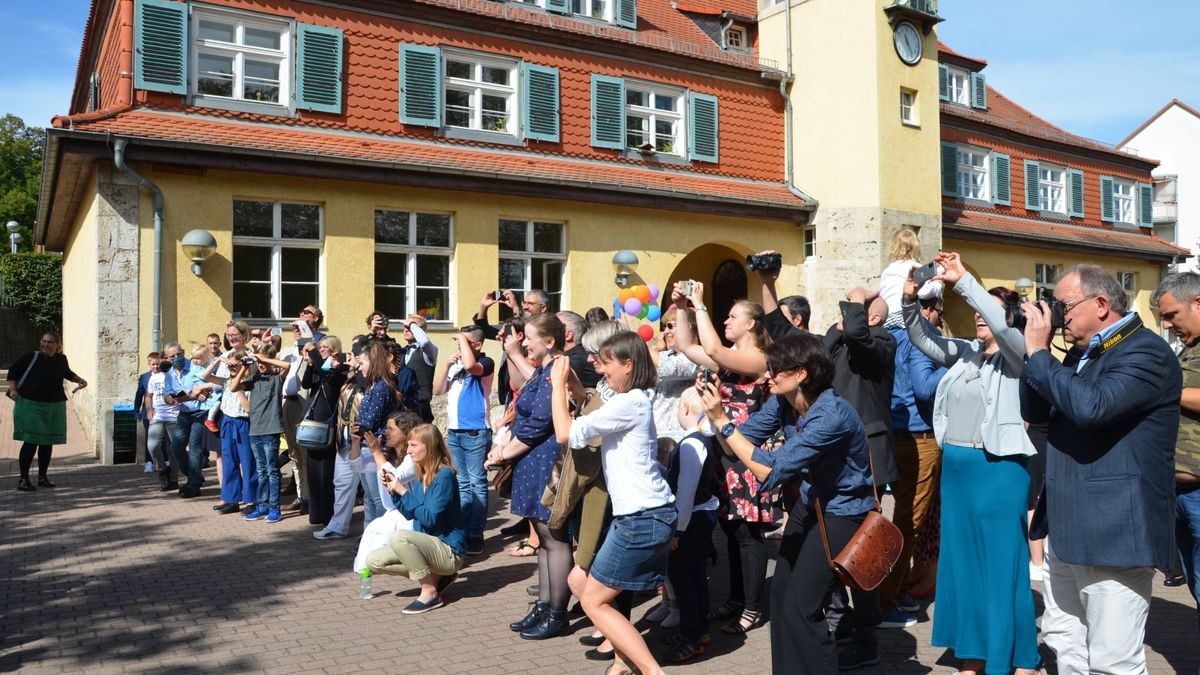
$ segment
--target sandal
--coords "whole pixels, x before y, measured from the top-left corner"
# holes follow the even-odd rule
[[[721,628],[722,633],[735,635],[744,634],[755,628],[762,626],[765,622],[762,612],[753,610],[743,610],[740,616],[737,620],[726,625]]]
[[[689,641],[685,641],[680,643],[666,655],[664,660],[669,663],[682,663],[691,659],[704,653],[704,647],[696,643]]]
[[[522,539],[516,546],[508,548],[507,551],[508,555],[514,557],[530,557],[537,554],[537,549],[531,545],[527,539]]]
[[[706,617],[710,620],[717,620],[728,619],[738,615],[744,610],[744,604],[731,600],[727,600],[723,605],[710,611]]]

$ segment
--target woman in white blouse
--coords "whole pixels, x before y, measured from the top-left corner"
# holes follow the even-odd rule
[[[606,379],[614,394],[598,411],[572,420],[569,409],[570,362],[564,357],[557,357],[551,373],[553,422],[557,439],[573,449],[587,447],[589,440],[600,438],[603,469],[612,504],[613,518],[608,534],[591,567],[581,603],[586,614],[613,645],[618,660],[616,673],[630,666],[647,675],[663,673],[638,630],[612,604],[622,590],[640,591],[656,589],[663,581],[669,547],[677,517],[672,493],[657,459],[657,434],[652,412],[651,393],[658,377],[645,342],[635,333],[622,332],[604,341],[596,358],[596,372]]]

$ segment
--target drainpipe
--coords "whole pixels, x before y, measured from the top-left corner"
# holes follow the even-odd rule
[[[785,105],[785,131],[786,181],[788,189],[794,194],[810,201],[811,197],[804,194],[795,187],[794,176],[794,155],[793,106],[787,91],[787,85],[792,82],[794,77],[793,68],[792,39],[793,40],[791,15],[792,11],[792,0],[787,0],[785,11],[786,57],[786,78],[779,83],[781,95]]]
[[[727,11],[722,14],[722,19],[720,27],[721,45],[722,49],[728,49],[727,34],[729,28],[733,25],[734,21],[733,17],[731,17]]]
[[[113,159],[116,167],[125,175],[137,181],[139,185],[151,192],[154,198],[154,243],[152,343],[152,351],[158,351],[161,346],[161,289],[163,206],[163,195],[159,187],[154,183],[126,165],[124,155],[128,140],[123,138],[115,139]]]

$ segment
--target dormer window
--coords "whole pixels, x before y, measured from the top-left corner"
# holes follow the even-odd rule
[[[726,30],[725,36],[726,48],[735,51],[743,51],[747,50],[749,46],[747,33],[744,27],[736,26],[732,26]]]
[[[939,67],[939,91],[940,99],[958,105],[983,110],[987,110],[987,89],[985,76],[980,72],[974,71],[940,62]]]

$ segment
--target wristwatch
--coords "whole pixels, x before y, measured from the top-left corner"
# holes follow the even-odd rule
[[[719,429],[720,433],[723,438],[727,438],[731,437],[736,430],[736,426],[732,422],[728,422]]]

